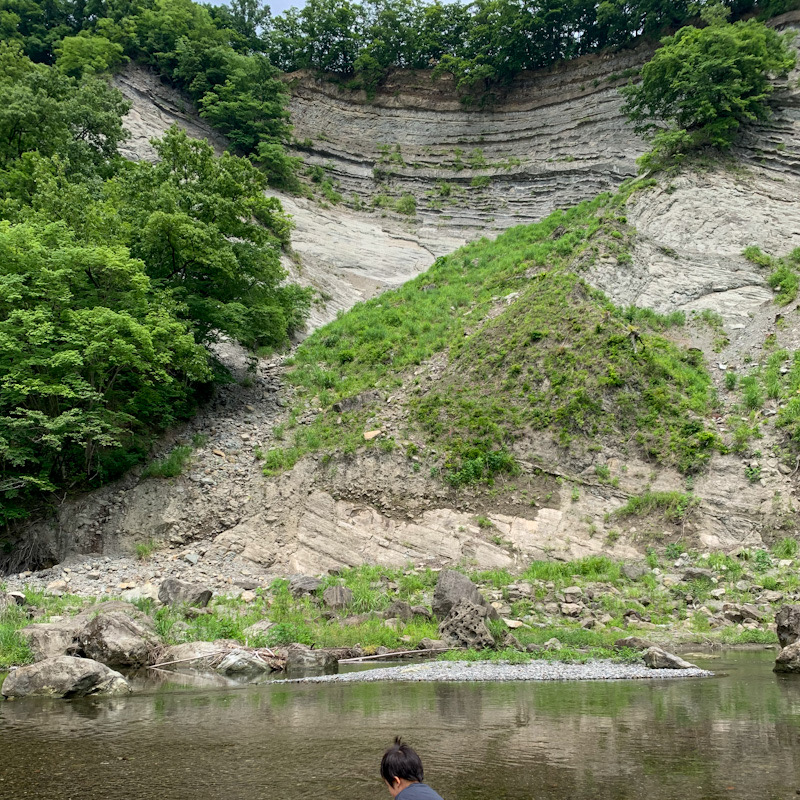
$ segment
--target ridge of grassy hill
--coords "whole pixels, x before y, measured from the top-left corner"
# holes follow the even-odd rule
[[[718,402],[700,352],[678,346],[667,336],[670,329],[685,324],[681,313],[662,316],[645,309],[616,307],[583,280],[579,273],[601,257],[629,264],[628,246],[635,233],[625,220],[625,204],[632,193],[649,187],[646,181],[633,181],[616,194],[604,194],[565,211],[558,210],[539,223],[511,229],[493,241],[482,239],[436,261],[429,271],[400,288],[358,305],[308,338],[287,363],[296,394],[289,420],[277,433],[282,445],[263,453],[267,475],[287,469],[309,452],[351,453],[364,444],[391,451],[402,436],[409,456],[426,451],[423,460],[432,473],[454,486],[490,480],[495,473],[518,471],[516,450],[531,431],[549,431],[561,447],[598,447],[609,440],[624,450],[634,448],[658,464],[671,465],[688,474],[699,470],[721,443],[704,422]],[[422,367],[434,370],[436,380],[426,381]],[[366,442],[364,433],[377,428],[382,432]],[[387,407],[391,409],[392,425],[384,425]]]

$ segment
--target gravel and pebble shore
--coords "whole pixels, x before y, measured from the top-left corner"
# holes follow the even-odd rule
[[[301,683],[402,681],[419,682],[477,682],[592,680],[596,681],[712,677],[715,673],[697,668],[679,670],[671,669],[651,669],[641,664],[625,664],[604,660],[594,660],[583,664],[542,661],[534,661],[524,664],[466,661],[444,662],[429,662],[366,670],[339,674],[277,681],[283,683],[290,682]]]

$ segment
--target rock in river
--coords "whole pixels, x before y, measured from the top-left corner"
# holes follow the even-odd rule
[[[698,669],[695,665],[688,662],[676,655],[668,652],[656,646],[652,646],[646,650],[643,655],[643,659],[647,667],[654,669]]]
[[[785,648],[789,645],[800,640],[800,605],[784,605],[777,613],[775,618],[777,629],[777,634],[781,647]]]
[[[778,654],[773,671],[781,673],[796,673],[800,672],[800,640],[783,648]]]
[[[68,698],[99,694],[124,694],[130,692],[130,686],[123,676],[101,663],[88,659],[66,656],[60,656],[19,668],[10,674],[3,684],[1,692],[5,698],[15,698],[33,695]]]

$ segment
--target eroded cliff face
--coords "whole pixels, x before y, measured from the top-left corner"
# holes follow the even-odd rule
[[[138,541],[154,539],[177,546],[199,540],[218,557],[241,557],[270,572],[312,572],[366,561],[389,564],[423,561],[509,566],[544,557],[574,557],[600,552],[628,558],[650,543],[682,537],[705,549],[760,546],[796,516],[797,475],[771,454],[779,436],[765,424],[758,480],[747,480],[741,456],[717,456],[692,489],[701,502],[688,521],[677,526],[657,518],[621,522],[608,515],[642,490],[686,491],[686,478],[610,447],[600,452],[566,452],[545,435],[525,439],[516,454],[523,464],[543,469],[537,478],[498,494],[478,490],[458,493],[412,468],[405,456],[364,451],[330,464],[309,457],[281,478],[265,478],[254,452],[274,445],[275,428],[285,417],[280,365],[264,362],[248,375],[244,356],[231,348],[225,353],[243,383],[224,388],[190,425],[162,441],[161,451],[197,432],[209,437],[185,474],[172,481],[140,480],[135,472],[113,485],[63,505],[55,522],[33,528],[59,560],[70,552],[126,552]],[[280,197],[296,223],[292,241],[300,263],[286,262],[299,279],[319,288],[329,300],[316,308],[309,327],[320,325],[341,309],[419,274],[438,256],[472,238],[530,221],[614,187],[631,174],[644,146],[623,123],[617,86],[623,73],[649,56],[639,49],[607,58],[591,57],[546,73],[522,76],[505,98],[487,110],[465,110],[447,83],[412,74],[394,74],[373,101],[309,75],[293,76],[292,117],[305,160],[324,167],[350,205],[325,206],[306,198]],[[782,311],[774,303],[764,272],[741,256],[748,244],[780,256],[800,245],[800,94],[795,73],[780,92],[774,120],[751,133],[729,164],[660,179],[658,185],[634,194],[626,213],[636,232],[629,264],[609,256],[586,268],[584,276],[617,303],[652,307],[661,312],[711,310],[722,315],[724,335],[692,322],[677,334],[683,343],[705,351],[720,394],[719,432],[725,436],[738,396],[726,388],[724,373],[764,361],[773,346],[800,349],[795,303]],[[134,104],[128,124],[134,135],[125,152],[131,158],[153,157],[147,140],[176,122],[224,147],[179,97],[142,70],[131,68],[116,81]],[[407,216],[373,204],[376,198],[414,196],[417,213]],[[384,396],[378,418],[388,426],[403,424]],[[424,364],[418,380],[436,380],[436,364]],[[597,479],[597,466],[607,466],[617,486]],[[477,515],[488,517],[496,527],[488,531],[476,523]],[[761,413],[765,421],[778,405],[769,400]]]

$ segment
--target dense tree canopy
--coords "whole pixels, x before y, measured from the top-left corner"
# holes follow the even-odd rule
[[[248,160],[228,153],[218,158],[209,143],[193,141],[176,128],[155,143],[157,163],[130,163],[118,156],[117,145],[126,136],[121,120],[129,106],[100,73],[121,55],[121,48],[71,46],[88,38],[80,33],[54,44],[55,63],[35,63],[24,55],[22,41],[0,41],[0,528],[26,516],[51,493],[92,486],[115,476],[145,455],[153,434],[192,413],[200,390],[218,375],[206,346],[222,336],[250,346],[282,345],[306,317],[310,293],[285,282],[279,254],[289,240],[290,225],[277,200],[267,196],[268,176]]]
[[[795,63],[795,54],[787,47],[787,39],[755,20],[726,24],[722,18],[716,18],[705,28],[683,27],[674,36],[663,39],[662,45],[642,70],[641,83],[628,86],[622,91],[626,98],[625,110],[638,133],[654,136],[654,151],[646,157],[646,165],[656,165],[679,154],[708,145],[723,149],[731,147],[743,123],[765,119],[769,112],[767,100],[772,91],[771,76],[787,74]]]

